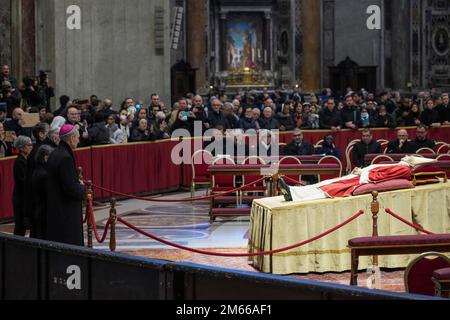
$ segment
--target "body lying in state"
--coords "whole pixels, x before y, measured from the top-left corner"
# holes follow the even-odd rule
[[[375,164],[362,169],[356,167],[350,175],[334,179],[326,180],[316,184],[304,186],[286,186],[282,191],[285,195],[286,199],[290,201],[305,201],[339,197],[344,197],[349,196],[360,186],[369,183],[379,183],[395,179],[410,179],[412,168],[418,165],[435,162],[435,159],[430,159],[411,156],[405,156],[399,163],[393,164]],[[286,196],[286,194],[290,194],[290,199]]]

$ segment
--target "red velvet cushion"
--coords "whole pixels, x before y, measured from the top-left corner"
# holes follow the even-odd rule
[[[413,170],[412,171],[412,178],[416,178],[415,179],[416,184],[421,184],[419,185],[437,183],[441,181],[436,177],[441,177],[441,178],[445,177],[445,173],[436,174],[436,172],[443,172],[442,168],[439,167],[435,164],[432,164],[428,165],[423,165],[418,167]],[[420,175],[416,175],[419,174],[420,172]]]
[[[367,237],[361,237],[352,239],[348,241],[349,246],[354,247],[378,246],[389,245],[410,245],[423,244],[450,243],[450,234],[434,234],[432,235],[411,235],[389,236]]]
[[[442,169],[434,164],[430,164],[432,165],[422,165],[415,168],[411,171],[411,174],[424,173],[440,172],[443,171]]]
[[[438,280],[450,281],[450,268],[442,268],[444,269],[439,269],[434,271],[432,276]]]
[[[386,181],[378,183],[370,183],[364,184],[360,186],[353,191],[353,195],[359,195],[371,193],[373,191],[377,191],[379,192],[395,190],[401,189],[414,188],[414,185],[409,180],[405,179],[394,179],[392,180]]]

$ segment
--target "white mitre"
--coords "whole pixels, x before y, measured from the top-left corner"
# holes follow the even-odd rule
[[[413,167],[425,164],[436,163],[437,161],[436,159],[432,159],[423,157],[413,156],[412,156],[409,155],[402,158],[399,164],[404,164]]]

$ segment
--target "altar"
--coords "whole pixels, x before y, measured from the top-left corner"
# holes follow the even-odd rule
[[[308,273],[313,272],[340,272],[350,270],[351,265],[350,256],[350,251],[347,247],[348,240],[356,237],[372,235],[372,216],[370,208],[372,196],[367,195],[311,201],[299,203],[286,202],[282,196],[255,200],[252,206],[249,233],[248,251],[253,252],[273,250],[298,243],[318,235],[332,228],[353,216],[360,210],[364,210],[366,214],[359,216],[356,220],[321,239],[295,249],[271,255],[250,257],[248,262],[261,272],[276,274]],[[406,235],[419,234],[414,229],[386,214],[384,210],[388,208],[405,219],[435,233],[450,233],[450,182],[416,187],[412,189],[400,190],[380,193],[378,197],[380,204],[380,212],[378,220],[379,235]],[[404,268],[415,255],[379,256],[379,266],[389,268]],[[367,269],[372,264],[371,257],[360,257],[359,270]]]

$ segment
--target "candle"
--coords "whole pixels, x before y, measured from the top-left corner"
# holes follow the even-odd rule
[[[262,50],[258,49],[258,58],[261,58],[261,51]]]
[[[267,64],[267,50],[264,50],[264,63]]]

